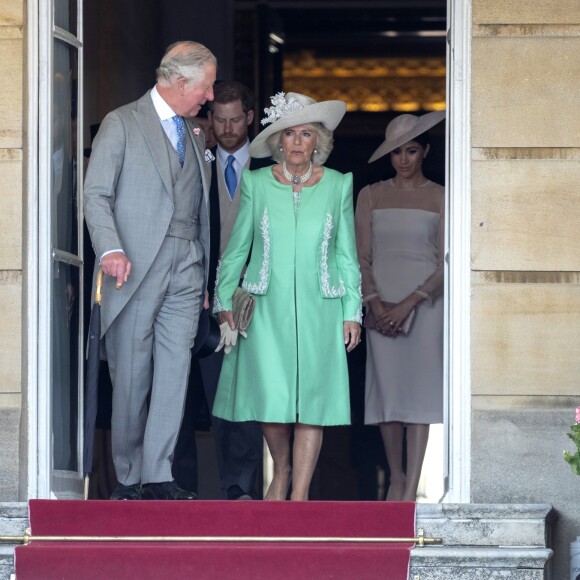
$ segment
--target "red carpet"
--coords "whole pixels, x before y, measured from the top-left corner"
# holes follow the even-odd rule
[[[237,502],[207,501],[182,502],[142,501],[136,502],[31,500],[30,505],[32,544],[16,548],[16,580],[88,579],[144,580],[164,578],[229,579],[364,579],[403,580],[407,578],[410,544],[358,543],[354,541],[318,543],[304,542],[295,543],[193,542],[54,542],[35,540],[37,536],[195,536],[342,537],[351,538],[414,537],[415,503],[405,502]]]

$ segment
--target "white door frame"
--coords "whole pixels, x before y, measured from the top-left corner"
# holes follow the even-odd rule
[[[470,253],[471,225],[471,128],[470,124],[471,100],[471,0],[448,0],[447,117],[447,178],[448,190],[446,243],[453,250],[448,254],[446,315],[446,383],[448,387],[448,490],[444,502],[470,502],[471,444],[471,411],[470,308],[471,276]],[[27,123],[25,159],[26,169],[26,268],[23,287],[23,316],[25,323],[26,368],[22,383],[27,390],[24,403],[28,434],[27,498],[50,497],[51,463],[50,394],[49,323],[45,317],[50,313],[46,288],[51,263],[39,259],[39,248],[50,244],[50,226],[42,212],[48,198],[46,188],[49,183],[50,149],[49,131],[39,130],[41,121],[40,111],[45,111],[50,94],[50,69],[52,49],[51,0],[28,0],[26,17],[27,27]],[[78,160],[82,160],[82,139],[78,140]],[[83,119],[79,109],[79,123]]]
[[[26,326],[25,342],[26,354],[26,368],[22,383],[26,391],[24,410],[27,421],[27,499],[53,497],[51,401],[52,392],[51,385],[51,278],[52,274],[51,245],[51,216],[52,88],[53,41],[56,36],[79,48],[81,44],[65,31],[52,28],[53,0],[28,0],[26,12],[27,33],[26,136],[26,178],[25,182],[26,258],[23,287],[23,315]],[[79,65],[78,127],[82,132],[82,50],[79,50],[78,67]],[[82,39],[82,2],[78,1],[78,36]],[[77,159],[82,163],[82,139],[77,139]],[[64,474],[65,495],[70,475]],[[82,252],[82,236],[79,236],[79,252]],[[82,377],[82,365],[78,373]],[[83,440],[79,434],[79,444]],[[82,168],[79,174],[82,179]]]
[[[446,344],[445,352],[448,359],[445,365],[448,403],[446,423],[448,427],[448,490],[444,502],[468,503],[470,498],[471,452],[471,327],[470,321],[471,269],[471,125],[470,121],[471,105],[471,0],[448,0],[447,115],[447,197],[446,246],[449,250],[447,256]]]
[[[42,439],[46,441],[46,408],[39,409],[39,393],[40,389],[38,369],[40,352],[38,341],[39,285],[39,215],[39,184],[41,180],[39,173],[39,100],[40,70],[47,70],[46,56],[41,60],[40,45],[45,43],[41,40],[40,21],[46,21],[47,13],[41,14],[38,0],[28,0],[26,14],[27,46],[27,98],[24,109],[27,113],[26,153],[24,158],[26,165],[25,217],[26,221],[26,267],[23,273],[23,318],[26,325],[26,340],[23,344],[26,349],[26,376],[23,376],[22,384],[26,391],[23,401],[23,411],[27,419],[27,480],[26,499],[39,497],[38,490],[45,487],[45,481],[49,471],[40,465],[39,456]]]

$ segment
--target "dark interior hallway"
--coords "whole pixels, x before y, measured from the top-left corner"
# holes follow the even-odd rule
[[[368,165],[366,160],[381,141],[388,121],[401,112],[422,113],[445,107],[446,0],[355,0],[269,1],[227,0],[212,2],[209,8],[191,0],[85,0],[84,105],[85,147],[90,147],[90,126],[98,123],[108,111],[140,96],[155,83],[153,72],[166,45],[187,37],[205,44],[219,57],[218,79],[234,78],[253,88],[257,96],[255,131],[264,107],[269,105],[269,96],[279,91],[303,92],[318,100],[339,98],[348,102],[348,113],[335,133],[335,148],[326,165],[340,171],[354,173],[354,197],[364,185],[391,176],[388,163]],[[385,491],[381,486],[386,465],[378,428],[363,426],[365,342],[348,357],[351,380],[352,427],[328,428],[312,486],[311,499],[374,500]],[[208,436],[208,416],[199,398],[201,407],[198,440],[200,489],[211,496],[211,478],[215,473]],[[433,131],[434,151],[424,166],[425,174],[443,185],[445,180],[445,138],[443,125]],[[101,412],[102,425],[107,426],[106,395]],[[87,272],[94,256],[86,256]]]

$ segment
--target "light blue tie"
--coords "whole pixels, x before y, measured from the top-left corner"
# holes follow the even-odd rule
[[[233,163],[235,159],[234,155],[229,155],[227,159],[227,165],[225,169],[225,180],[228,191],[231,199],[233,200],[235,193],[237,185],[237,178]]]
[[[177,129],[178,141],[177,139],[176,151],[178,155],[181,167],[183,167],[185,158],[185,151],[186,147],[185,138],[185,124],[182,117],[178,115],[174,115],[173,119]]]

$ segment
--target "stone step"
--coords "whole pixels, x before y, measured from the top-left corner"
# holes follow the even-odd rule
[[[426,536],[443,538],[445,546],[477,546],[550,547],[550,530],[558,514],[550,504],[421,504],[417,505],[416,517],[417,528],[423,528]]]
[[[14,546],[6,545],[0,545],[0,580],[9,580],[11,575],[14,571]]]
[[[471,580],[475,578],[511,580],[549,580],[551,576],[551,532],[557,513],[550,504],[417,504],[416,525],[424,530],[425,536],[442,538],[444,545],[436,546],[417,547],[412,549],[409,580]]]
[[[471,580],[478,579],[485,580],[489,579],[514,580],[543,580],[548,577],[546,566],[553,554],[551,549],[541,548],[458,547],[442,547],[434,547],[416,548],[412,550],[409,580]]]
[[[28,526],[28,508],[26,503],[8,502],[0,502],[0,536],[22,536],[25,530]],[[0,580],[9,580],[14,570],[14,548],[17,544],[0,544]]]
[[[0,535],[20,535],[28,525],[28,507],[26,502],[0,502]]]

